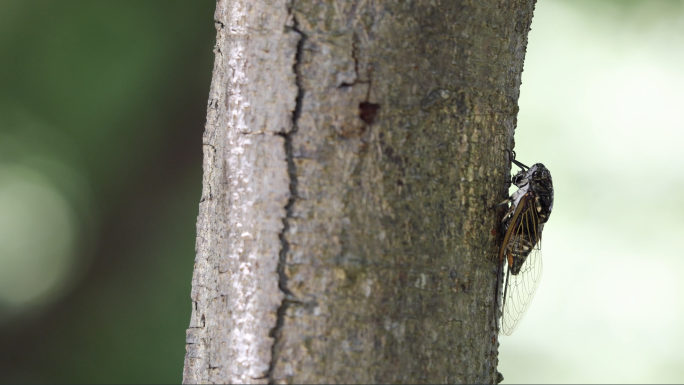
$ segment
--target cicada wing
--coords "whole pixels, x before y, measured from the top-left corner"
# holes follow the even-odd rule
[[[511,274],[506,262],[504,269],[506,277],[504,283],[505,287],[503,301],[501,323],[501,333],[505,335],[511,335],[523,318],[531,303],[542,276],[542,258],[540,249],[534,249],[528,257],[525,263],[517,275]]]
[[[502,307],[500,332],[505,335],[511,335],[521,321],[530,305],[542,276],[541,230],[543,226],[539,221],[538,211],[535,206],[533,199],[524,201],[525,207],[521,207],[521,211],[511,224],[509,242],[504,251],[507,255],[503,259],[504,283],[504,290]],[[511,260],[515,264],[520,264],[520,266],[510,266]],[[529,254],[524,255],[529,249]]]

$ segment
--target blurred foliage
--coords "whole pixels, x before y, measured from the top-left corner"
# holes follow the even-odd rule
[[[201,188],[201,141],[213,61],[214,1],[137,0],[133,1],[46,0],[0,0],[0,166],[33,170],[69,204],[74,227],[73,255],[65,281],[37,301],[20,309],[0,304],[0,382],[99,383],[170,383],[181,381],[185,333],[189,321],[191,302],[189,296],[194,257],[195,223]],[[51,213],[37,206],[47,222]]]
[[[513,337],[501,339],[498,368],[507,383],[682,383],[684,379],[684,353],[681,348],[684,338],[684,307],[679,304],[678,294],[684,290],[684,282],[678,277],[684,266],[679,239],[684,231],[681,196],[684,177],[683,129],[684,79],[684,1],[545,0],[537,2],[525,60],[515,138],[517,159],[526,163],[543,162],[553,174],[555,195],[554,209],[543,233],[544,273],[533,303]]]

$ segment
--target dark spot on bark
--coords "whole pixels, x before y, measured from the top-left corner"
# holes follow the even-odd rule
[[[394,155],[394,149],[390,146],[388,146],[383,149],[383,152],[388,158],[391,162],[397,164],[397,165],[402,166],[402,161],[403,161],[402,157],[398,155]]]
[[[363,102],[359,104],[359,111],[360,109],[359,116],[364,122],[369,125],[373,124],[375,118],[379,109],[380,109],[380,105],[378,104],[367,102]]]
[[[457,108],[457,111],[458,115],[466,115],[468,112],[468,107],[465,98],[465,94],[463,93],[459,93],[455,99],[455,103]]]
[[[386,155],[391,158],[394,152],[393,148],[391,146],[387,146],[384,150],[385,155]]]
[[[519,33],[522,32],[523,28],[523,22],[520,20],[519,19],[516,23],[515,27],[515,31]]]
[[[405,286],[407,283],[407,277],[408,279],[407,272],[404,270],[400,270],[398,278],[398,284],[401,286]]]
[[[439,94],[439,90],[433,90],[433,91],[429,93],[425,96],[421,102],[421,109],[425,110],[429,110],[432,106],[440,100]]]

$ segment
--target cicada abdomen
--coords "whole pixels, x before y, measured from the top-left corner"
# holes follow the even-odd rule
[[[500,205],[511,203],[502,223],[505,233],[504,240],[499,253],[499,269],[498,279],[503,279],[504,291],[501,304],[501,316],[500,333],[510,335],[518,325],[528,308],[541,278],[542,269],[541,246],[542,230],[550,215],[553,207],[553,188],[551,175],[548,169],[541,163],[528,167],[513,159],[512,161],[523,169],[513,177],[512,181],[519,189]],[[498,305],[501,285],[497,283],[497,303]]]

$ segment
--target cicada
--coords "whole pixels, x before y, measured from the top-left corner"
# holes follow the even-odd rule
[[[554,194],[550,171],[541,162],[529,167],[517,161],[513,152],[511,157],[513,163],[523,169],[510,180],[518,189],[509,198],[496,206],[511,204],[502,221],[505,236],[499,254],[499,269],[497,277],[497,287],[496,304],[502,298],[500,332],[505,335],[510,335],[520,323],[532,300],[541,278],[542,270],[541,242],[543,229],[552,211]],[[504,293],[500,298],[500,292],[502,285]]]

